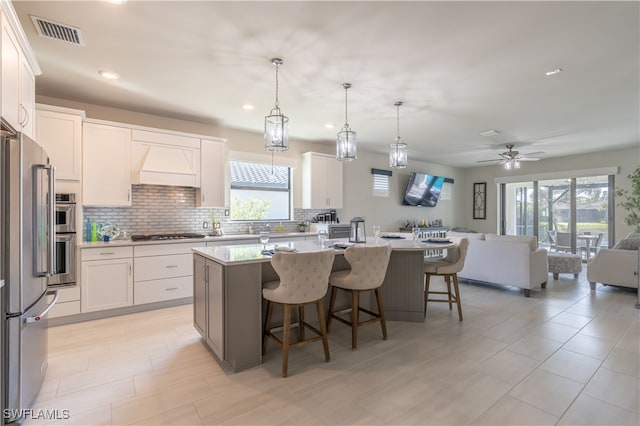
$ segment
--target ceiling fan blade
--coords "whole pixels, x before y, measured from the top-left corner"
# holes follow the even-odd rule
[[[494,162],[504,161],[505,160],[497,159],[493,159],[489,160],[481,160],[475,162],[477,163]]]
[[[535,157],[540,156],[545,154],[545,152],[541,151],[537,151],[539,152],[523,153],[525,154],[521,154],[526,157]]]
[[[539,161],[540,159],[541,158],[531,157],[522,157],[517,160],[519,161]]]

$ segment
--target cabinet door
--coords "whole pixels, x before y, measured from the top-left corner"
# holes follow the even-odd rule
[[[56,179],[61,180],[72,180],[79,181],[81,178],[81,154],[82,132],[82,119],[80,116],[52,111],[44,110],[37,110],[35,120],[35,136],[36,140],[45,150],[48,154],[52,163],[56,168]]]
[[[327,161],[331,158],[322,154],[310,153],[303,154],[303,199],[302,208],[321,209],[328,207],[327,190]]]
[[[206,341],[220,360],[224,360],[224,293],[223,289],[224,281],[224,275],[222,266],[214,262],[207,261],[207,309],[208,313],[207,324]]]
[[[133,305],[133,262],[131,258],[126,259],[117,259],[98,261],[90,261],[82,262],[81,271],[81,308],[82,312],[87,312],[103,310],[129,306]]]
[[[34,138],[35,130],[35,76],[28,62],[23,58],[21,59],[20,74],[20,121],[22,132],[31,138]]]
[[[5,16],[2,14],[2,31],[1,33],[2,43],[1,96],[2,108],[1,113],[2,117],[16,130],[21,130],[20,121],[20,66],[21,50],[14,32]]]
[[[83,204],[91,206],[131,206],[131,129],[84,122],[83,132]]]
[[[205,338],[206,332],[206,326],[207,322],[206,317],[206,309],[207,305],[206,290],[207,286],[206,281],[206,264],[205,260],[202,256],[194,255],[193,264],[193,300],[194,312],[193,316],[194,326],[201,336]]]
[[[326,162],[326,179],[325,177],[326,187],[327,207],[338,209],[343,207],[343,163],[340,161],[329,159]]]
[[[196,192],[196,206],[201,207],[225,207],[225,147],[223,142],[212,141],[208,140],[202,140],[200,153],[201,157],[201,163],[200,172],[201,176],[200,183],[200,187]]]

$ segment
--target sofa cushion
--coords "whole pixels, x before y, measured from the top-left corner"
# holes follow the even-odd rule
[[[490,241],[508,242],[511,243],[516,242],[525,243],[529,244],[530,251],[535,251],[537,248],[537,241],[535,237],[531,236],[502,235],[492,234],[485,234],[485,240]]]
[[[638,238],[627,238],[620,241],[614,246],[615,249],[630,250],[638,250],[640,246],[640,237]]]

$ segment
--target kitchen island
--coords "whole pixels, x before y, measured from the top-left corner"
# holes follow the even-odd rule
[[[243,245],[193,248],[194,258],[194,326],[202,336],[204,342],[218,358],[234,371],[239,371],[261,364],[262,320],[262,283],[279,279],[270,264],[271,256],[262,254],[262,244],[247,244]],[[425,251],[448,249],[452,244],[435,244],[415,243],[408,237],[400,239],[379,239],[378,244],[389,243],[393,248],[383,286],[381,290],[386,320],[424,322],[423,269]],[[320,249],[315,241],[276,243],[301,252],[315,251]],[[348,269],[348,264],[343,256],[344,250],[337,250],[332,271]],[[268,244],[266,249],[274,249],[275,244]],[[365,300],[363,304],[371,303]],[[377,244],[373,242],[366,245]]]

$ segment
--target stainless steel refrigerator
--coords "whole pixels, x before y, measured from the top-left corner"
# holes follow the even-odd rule
[[[55,303],[57,297],[47,304],[47,277],[55,273],[55,184],[54,169],[49,163],[47,154],[37,143],[23,135],[11,133],[3,130],[0,139],[0,238],[0,259],[1,271],[0,280],[4,280],[2,299],[4,305],[2,322],[5,358],[2,365],[3,389],[3,409],[2,416],[7,423],[19,420],[25,409],[30,408],[41,387],[47,366],[47,314]]]

